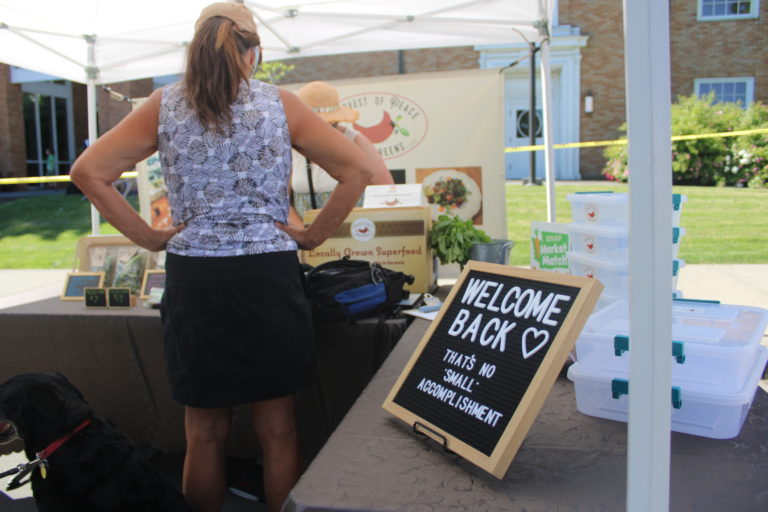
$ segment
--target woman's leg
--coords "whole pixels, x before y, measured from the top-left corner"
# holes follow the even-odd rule
[[[260,402],[252,404],[253,424],[263,452],[264,484],[267,504],[269,512],[276,512],[280,510],[288,494],[300,477],[303,465],[299,447],[295,411],[295,400],[293,395]]]
[[[230,408],[208,409],[185,407],[186,454],[184,462],[182,488],[184,494],[191,505],[201,512],[219,512],[223,506],[226,490],[226,471],[225,450],[227,438],[230,430],[232,413]]]

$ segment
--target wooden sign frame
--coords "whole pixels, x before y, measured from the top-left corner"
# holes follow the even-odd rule
[[[145,271],[142,283],[141,290],[140,299],[149,299],[151,289],[150,285],[152,284],[153,280],[151,276],[156,275],[160,275],[165,276],[165,269],[149,269]]]
[[[383,408],[409,425],[417,432],[426,435],[500,479],[504,476],[566,361],[603,288],[599,281],[584,277],[475,261],[469,261],[384,402]],[[515,307],[506,314],[500,304],[512,304],[511,296],[523,303],[522,297],[527,297],[531,307],[527,314]],[[534,301],[535,289],[544,290]],[[494,328],[498,335],[490,341]],[[468,434],[463,439],[459,429]]]
[[[84,288],[103,287],[105,276],[105,272],[69,272],[66,276],[60,299],[64,301],[84,301]],[[74,280],[81,280],[86,277],[88,282],[84,286],[80,286],[76,289],[83,291],[82,295],[73,294],[72,286]]]
[[[147,270],[156,268],[164,253],[150,252],[133,243],[123,235],[88,235],[78,239],[77,244],[74,268],[83,272],[104,272],[105,276],[102,287],[130,287],[134,295],[140,295],[143,278]]]

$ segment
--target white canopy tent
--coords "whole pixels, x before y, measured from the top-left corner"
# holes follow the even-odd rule
[[[194,22],[208,0],[159,1],[151,0],[81,0],[70,2],[55,0],[8,0],[0,3],[0,61],[88,85],[89,139],[96,139],[96,85],[182,72],[186,45],[192,37]],[[333,2],[278,0],[244,1],[257,17],[265,60],[357,52],[452,46],[507,43],[520,41],[540,43],[547,40],[552,0],[507,1],[503,0],[338,0]],[[553,192],[555,172],[552,168],[551,129],[545,129],[545,138],[549,198]],[[550,90],[548,53],[543,51],[542,68],[546,91]],[[555,219],[554,200],[548,200],[550,221]],[[94,214],[93,229],[98,232],[98,219]],[[551,111],[545,97],[545,115]]]
[[[630,235],[631,324],[633,344],[630,405],[628,509],[662,511],[668,509],[669,451],[669,357],[671,333],[669,264],[671,215],[670,196],[668,0],[624,0],[626,43],[627,94],[632,178],[630,190],[631,216]],[[548,36],[555,0],[422,0],[248,0],[243,3],[253,10],[259,23],[265,60],[356,52],[465,45],[504,44],[520,41],[542,43],[542,60],[545,156],[549,221],[555,221],[551,106]],[[95,85],[181,72],[185,45],[192,37],[194,21],[208,0],[75,0],[0,0],[0,61],[88,85],[89,138],[96,139]],[[98,215],[93,216],[94,233],[98,231]]]
[[[119,0],[7,0],[0,3],[0,44],[0,61],[82,83],[93,77],[98,83],[109,83],[174,73],[182,71],[185,45],[192,38],[194,21],[209,0],[134,0],[130,2]],[[504,0],[340,0],[329,2],[314,0],[245,0],[245,4],[254,12],[258,23],[265,60],[358,52],[452,46],[507,43],[522,40],[538,42],[545,38],[549,0],[508,1]]]

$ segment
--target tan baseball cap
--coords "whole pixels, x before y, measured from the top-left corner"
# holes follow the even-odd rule
[[[202,11],[195,25],[196,32],[203,22],[213,17],[219,16],[227,18],[234,22],[238,29],[241,31],[257,33],[257,29],[252,12],[243,4],[232,2],[218,2],[205,7]]]

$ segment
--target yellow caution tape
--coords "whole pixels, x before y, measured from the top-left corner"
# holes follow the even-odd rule
[[[33,177],[13,178],[0,178],[0,185],[34,184],[60,182],[69,182],[71,180],[69,175],[60,175],[56,176]],[[123,173],[119,178],[126,179],[134,179],[138,177],[138,172],[134,171]]]
[[[762,128],[758,129],[703,134],[679,135],[671,137],[671,141],[693,140],[697,139],[723,137],[732,137],[768,133],[768,128]],[[59,182],[66,182],[70,181],[69,175],[62,175],[60,176],[32,177],[16,178],[0,178],[0,186],[5,185],[28,184]],[[614,140],[594,141],[571,143],[554,144],[552,149],[584,148],[620,145],[625,145],[629,142],[625,139]],[[522,152],[543,150],[547,147],[543,145],[527,145],[529,146],[510,147],[504,148],[504,153]],[[138,174],[136,171],[122,173],[121,178],[126,179],[136,178]]]
[[[723,137],[732,137],[768,133],[768,128],[757,129],[703,134],[681,135],[671,137],[671,141],[693,140],[697,139]],[[628,141],[625,139],[618,140],[582,142],[557,144],[553,145],[553,149],[579,148],[605,146],[626,145]],[[545,150],[545,145],[527,145],[529,146],[508,147],[503,150],[506,153]]]

